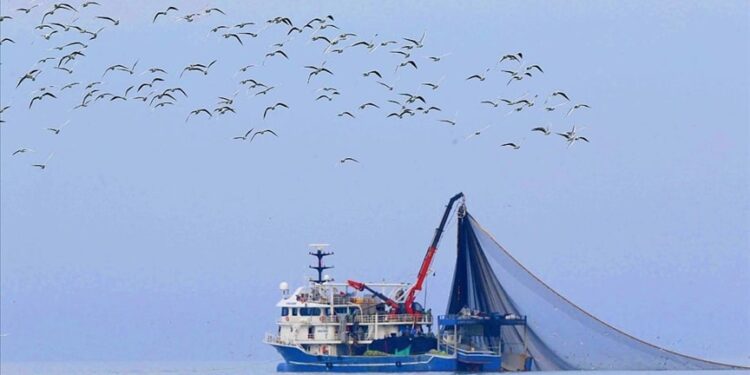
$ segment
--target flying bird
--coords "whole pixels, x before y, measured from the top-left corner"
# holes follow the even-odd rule
[[[253,135],[250,140],[250,143],[256,136],[261,135],[270,134],[276,137],[278,137],[278,135],[273,131],[269,129],[266,129],[259,131],[254,134]]]
[[[26,14],[30,13],[30,11],[38,6],[38,4],[36,4],[28,8],[18,8],[17,11],[26,13]]]
[[[38,69],[33,69],[27,73],[23,76],[22,76],[17,85],[16,88],[18,88],[23,81],[27,79],[30,79],[31,81],[35,81],[37,76],[42,72]]]
[[[160,15],[162,15],[166,16],[170,10],[178,11],[179,9],[175,7],[171,6],[166,9],[166,10],[158,12],[154,15],[152,23],[154,23]]]
[[[239,136],[233,137],[233,140],[247,140],[248,136],[250,136],[254,129],[255,128],[251,128],[251,129],[247,131],[244,135],[245,136]]]
[[[325,63],[325,62],[319,67],[309,65],[304,67],[313,70],[309,73],[308,77],[307,82],[309,84],[310,81],[312,77],[317,75],[323,72],[333,75],[333,72],[324,67]]]
[[[516,144],[511,142],[512,143],[505,143],[500,146],[503,147],[510,147],[515,150],[519,149],[520,147],[520,146]]]
[[[574,111],[580,108],[590,108],[590,106],[586,104],[576,104],[567,112],[566,117],[568,116]]]
[[[192,115],[197,115],[201,113],[204,113],[211,117],[213,116],[211,112],[207,109],[203,108],[199,109],[197,109],[190,112],[185,121],[186,123]]]
[[[377,77],[382,79],[382,75],[376,70],[373,70],[363,73],[363,76],[366,77],[370,76],[371,75],[376,75]]]
[[[530,130],[532,131],[536,131],[540,132],[545,135],[547,135],[551,134],[549,127],[536,127]]]
[[[53,155],[53,153],[51,153],[48,157],[43,163],[37,164],[33,164],[32,167],[36,167],[41,169],[39,170],[43,170],[46,168],[47,164],[52,157]]]
[[[109,21],[113,23],[114,27],[115,26],[119,25],[120,21],[107,16],[97,16],[96,18]]]
[[[347,157],[345,158],[340,160],[339,162],[342,164],[349,162],[360,163],[359,161],[351,157]]]
[[[69,120],[64,123],[64,124],[57,128],[46,128],[46,130],[50,131],[56,135],[58,135],[64,127],[70,123],[70,120]]]
[[[280,107],[289,108],[285,103],[279,102],[269,107],[268,107],[264,110],[263,117],[265,119],[267,114],[269,111],[273,111],[277,108]]]
[[[33,97],[29,104],[29,108],[30,110],[32,106],[35,101],[45,99],[43,98],[48,96],[53,98],[57,98],[55,95],[49,92],[44,92],[44,93],[38,96]]]
[[[20,153],[33,152],[33,150],[26,148],[20,148],[12,153],[12,156],[14,156]]]

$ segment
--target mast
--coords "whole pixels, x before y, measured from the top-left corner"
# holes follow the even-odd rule
[[[322,284],[328,281],[333,281],[333,279],[323,279],[323,270],[334,268],[334,266],[323,266],[323,258],[330,255],[334,255],[334,252],[324,252],[325,248],[329,246],[329,244],[310,244],[309,246],[316,249],[314,251],[310,251],[309,254],[317,258],[317,265],[310,265],[309,268],[317,271],[318,275],[317,279],[311,279],[309,280],[318,284]]]

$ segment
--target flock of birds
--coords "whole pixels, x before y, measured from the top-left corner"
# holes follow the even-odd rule
[[[233,94],[218,96],[216,105],[203,105],[187,111],[184,122],[235,114],[239,109],[239,93],[244,91],[249,98],[272,98],[277,85],[254,78],[252,73],[279,60],[293,60],[295,41],[301,40],[320,50],[325,59],[359,50],[371,54],[377,53],[397,59],[391,68],[363,69],[360,79],[382,90],[382,97],[365,100],[357,107],[336,111],[336,117],[355,120],[360,113],[380,110],[386,119],[400,120],[445,112],[440,106],[434,105],[427,94],[441,89],[445,76],[437,81],[422,82],[416,89],[397,88],[398,75],[414,74],[424,63],[437,64],[452,54],[430,55],[421,53],[425,48],[426,32],[418,38],[408,37],[387,40],[376,34],[370,38],[363,38],[354,33],[341,31],[333,15],[313,18],[304,23],[296,23],[289,18],[280,16],[260,22],[222,23],[227,15],[224,10],[214,7],[183,14],[177,6],[169,6],[154,13],[149,19],[151,24],[168,22],[209,23],[207,34],[244,47],[249,40],[261,38],[272,31],[285,37],[270,46],[261,61],[239,67],[236,73],[238,89]],[[53,85],[43,86],[31,92],[26,110],[36,110],[46,102],[79,92],[80,99],[72,110],[82,111],[99,103],[140,102],[152,110],[175,106],[179,101],[188,99],[190,88],[179,82],[189,75],[212,77],[212,67],[222,63],[220,58],[186,64],[181,71],[170,74],[167,68],[158,66],[142,68],[137,60],[101,67],[101,75],[91,79],[92,71],[77,72],[76,64],[87,57],[91,46],[116,31],[122,20],[101,14],[104,8],[98,1],[84,1],[79,4],[60,2],[43,9],[38,5],[16,9],[17,14],[0,15],[0,23],[14,22],[15,18],[40,16],[40,23],[33,28],[51,47],[49,55],[41,58],[18,79],[14,89],[20,90],[43,82],[43,77],[53,75],[70,77],[70,82],[58,88]],[[561,111],[566,119],[578,111],[591,108],[587,104],[572,101],[569,94],[559,89],[543,95],[526,93],[518,97],[481,100],[477,105],[507,110],[506,115],[541,108],[546,112]],[[494,75],[505,75],[504,86],[518,85],[544,74],[543,66],[528,63],[522,52],[501,55],[492,66],[479,73],[461,77],[469,92],[474,84],[482,84]],[[300,76],[300,83],[307,85],[317,84],[336,74],[336,69],[323,63],[303,65],[306,73]],[[571,130],[556,133],[548,126],[534,126],[530,131],[544,136],[558,134],[570,146],[580,141],[590,141],[579,133],[583,128],[572,126]],[[250,142],[265,137],[280,137],[272,128],[252,128],[232,138],[232,142]],[[309,100],[313,102],[335,102],[344,90],[323,84]],[[263,121],[278,112],[294,110],[292,104],[275,98],[262,111]],[[130,79],[129,83],[118,91],[104,88],[113,75]],[[433,115],[428,120],[452,126],[457,124],[458,118]],[[45,160],[31,165],[44,171],[53,156],[51,152]],[[509,141],[498,146],[517,150],[523,145],[518,141]],[[14,39],[2,36],[0,44],[5,49],[16,43]],[[70,121],[60,126],[45,128],[53,135],[59,134]],[[20,147],[11,153],[14,157],[34,151],[26,147]],[[0,105],[0,123],[5,122],[1,115],[17,105]],[[360,163],[355,157],[340,158],[339,163]],[[490,126],[469,133],[466,140],[478,136]],[[57,42],[65,34],[65,42]]]

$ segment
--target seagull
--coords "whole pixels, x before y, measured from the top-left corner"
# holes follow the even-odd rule
[[[504,146],[510,147],[515,150],[519,149],[520,147],[520,146],[516,144],[511,142],[512,143],[505,143],[500,146],[502,147],[506,147]]]
[[[98,16],[95,18],[106,20],[112,22],[114,26],[115,26],[119,25],[120,21],[107,16]]]
[[[497,107],[499,106],[499,103],[494,101],[488,100],[483,100],[485,101],[481,101],[480,104],[487,104],[491,105],[496,108]]]
[[[37,4],[34,5],[28,8],[18,8],[17,11],[26,13],[27,14],[33,9],[37,7],[39,5]]]
[[[565,138],[569,148],[575,141],[582,140],[586,141],[588,144],[589,140],[587,138],[580,136],[578,136],[577,132],[578,130],[582,130],[584,128],[578,129],[577,130],[575,124],[572,129],[570,131],[563,133],[556,133],[559,135]]]
[[[436,111],[441,111],[443,110],[438,107],[432,106],[428,107],[430,108],[423,109],[423,113],[426,114],[433,110]],[[419,110],[422,110],[422,108],[420,107],[416,108]]]
[[[33,97],[31,101],[30,100],[29,109],[30,109],[35,101],[38,100],[42,100],[45,96],[49,96],[53,98],[57,98],[55,95],[49,92],[44,92],[44,93],[38,96]]]
[[[209,8],[211,9],[207,9],[204,11],[206,14],[210,14],[212,12],[217,12],[223,14],[221,15],[225,15],[227,14],[220,9],[218,8]]]
[[[450,53],[445,54],[440,56],[428,56],[427,58],[434,62],[438,62],[442,60],[442,58],[446,57],[450,55]]]
[[[381,81],[377,81],[377,83],[383,86],[389,90],[389,91],[393,91],[394,89],[394,87],[387,84]]]
[[[105,71],[102,76],[103,77],[110,71],[115,71],[115,70],[129,73],[131,76],[134,72],[134,70],[138,62],[138,60],[136,60],[131,69],[121,64],[116,64],[108,67]]]
[[[205,113],[210,117],[212,117],[213,116],[209,110],[204,108],[200,108],[202,109],[197,109],[190,112],[185,121],[186,122],[189,120],[190,116],[195,115],[197,115],[201,113]]]
[[[536,68],[539,72],[544,73],[544,72],[540,66],[535,64],[533,65],[531,65],[525,68],[528,72],[529,71],[532,69]]]
[[[337,116],[339,117],[348,116],[352,118],[356,118],[353,114],[347,111],[346,111],[339,113]]]
[[[33,150],[26,148],[20,148],[12,153],[12,156],[14,156],[21,153],[32,152],[33,152]]]
[[[265,119],[268,112],[268,111],[272,111],[276,109],[278,107],[283,107],[288,109],[289,108],[288,105],[285,104],[281,102],[279,102],[275,104],[266,108],[264,111],[263,118]]]
[[[536,131],[540,132],[545,135],[550,135],[551,133],[549,127],[536,127],[530,130],[532,131]]]
[[[396,67],[396,72],[400,67],[404,67],[408,65],[414,66],[413,67],[414,69],[418,69],[417,65],[416,64],[413,60],[408,60],[401,63]]]
[[[19,81],[16,87],[17,89],[23,81],[27,79],[32,79],[30,80],[35,81],[37,76],[42,72],[38,69],[34,69],[24,75]]]
[[[423,41],[425,37],[425,33],[424,31],[420,39],[418,40],[411,39],[407,38],[402,38],[405,40],[413,44],[414,44],[413,48],[422,48],[423,46]]]
[[[347,157],[345,158],[340,160],[339,162],[342,164],[347,163],[345,162],[349,161],[357,163],[361,163],[359,161],[351,157]]]
[[[367,77],[371,75],[375,75],[379,78],[382,79],[382,75],[376,70],[372,70],[367,72],[366,72],[362,74],[364,77]]]
[[[466,80],[477,79],[480,81],[484,81],[486,78],[486,72],[490,71],[487,69],[484,74],[475,74],[466,78]]]
[[[99,33],[105,28],[103,27],[101,28],[95,32],[87,31],[89,30],[85,30],[81,33],[86,33],[91,35],[92,36],[88,39],[91,40],[95,39],[97,38]]]
[[[366,107],[371,106],[377,108],[381,108],[378,105],[371,102],[367,102],[359,106],[359,109],[364,110]]]
[[[48,157],[43,163],[37,164],[33,164],[32,167],[37,167],[41,169],[39,170],[43,170],[45,169],[47,164],[52,157],[54,153],[50,153]]]
[[[9,38],[5,37],[7,38],[2,38],[0,41],[0,45],[5,42],[10,42],[15,44],[16,43],[13,39]],[[56,30],[55,31],[56,33]]]
[[[415,95],[407,93],[399,93],[399,95],[403,96],[407,96],[408,98],[406,101],[406,103],[413,103],[417,100],[419,100],[423,103],[426,104],[426,103],[425,99],[421,96],[419,95]]]
[[[404,115],[408,114],[413,117],[414,113],[411,109],[407,108],[403,108],[401,112],[399,114],[398,112],[390,113],[387,117],[386,115],[387,118],[392,117],[397,117],[400,119],[402,119]]]
[[[433,90],[437,90],[444,79],[446,77],[444,76],[436,83],[432,83],[428,82],[422,83],[423,86],[427,86],[431,88]]]
[[[271,134],[277,137],[279,136],[273,131],[269,129],[265,129],[260,131],[259,131],[254,134],[253,135],[250,140],[251,143],[252,141],[256,136],[261,135],[261,136],[268,133],[269,134]]]
[[[465,140],[467,140],[479,135],[484,131],[490,127],[491,127],[491,125],[487,125],[487,126],[483,128],[476,131],[465,138]]]
[[[254,129],[255,128],[252,128],[243,135],[245,136],[239,136],[233,137],[233,140],[247,140],[247,137],[250,136]]]
[[[94,1],[87,1],[82,4],[82,7],[87,7],[91,5],[95,5],[100,6],[100,4],[98,2]]]
[[[523,58],[523,54],[520,52],[516,53],[518,54],[507,54],[502,57],[499,62],[500,63],[507,59],[507,60],[512,61],[520,62]]]
[[[320,67],[312,66],[311,65],[305,66],[305,68],[310,69],[312,69],[308,76],[307,83],[309,84],[311,78],[323,72],[325,72],[331,75],[334,75],[331,71],[324,67],[325,63],[324,61],[323,63]]]
[[[54,69],[60,70],[64,71],[69,74],[71,74],[74,72],[70,69],[65,67],[54,67]]]
[[[442,122],[452,125],[454,125],[457,123],[453,120],[443,119],[441,119],[437,121]]]
[[[272,57],[278,54],[282,56],[287,59],[289,59],[288,55],[282,50],[278,49],[265,55],[266,58],[271,57]]]
[[[45,129],[52,132],[56,135],[58,135],[65,126],[69,123],[70,123],[70,120],[68,120],[62,125],[58,128],[47,128]]]
[[[166,16],[170,10],[178,11],[179,9],[173,6],[171,6],[166,9],[166,10],[158,12],[154,15],[152,23],[154,23],[160,15],[162,15]]]
[[[276,87],[274,86],[270,86],[272,87],[268,87],[263,90],[256,93],[255,96],[261,95],[265,95],[266,94],[270,91]]]
[[[566,117],[570,115],[573,111],[578,109],[581,108],[590,108],[590,106],[586,104],[576,104],[567,112]]]
[[[212,62],[207,65],[199,64],[191,64],[184,68],[180,75],[180,79],[184,73],[184,72],[189,71],[199,71],[206,75],[208,74],[209,69],[213,64],[217,62],[217,60],[213,60]]]

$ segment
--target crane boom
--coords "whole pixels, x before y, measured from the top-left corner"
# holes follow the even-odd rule
[[[360,291],[366,290],[383,301],[387,304],[392,308],[396,310],[400,308],[399,304],[383,294],[371,288],[364,283],[359,282],[352,280],[347,280],[348,285]]]
[[[435,232],[432,242],[427,250],[418,274],[417,279],[413,285],[408,290],[404,303],[406,312],[413,315],[414,311],[413,305],[416,297],[416,293],[422,289],[423,283],[426,277],[430,267],[445,226],[453,206],[457,200],[463,197],[463,193],[458,193],[449,200],[439,225]]]

